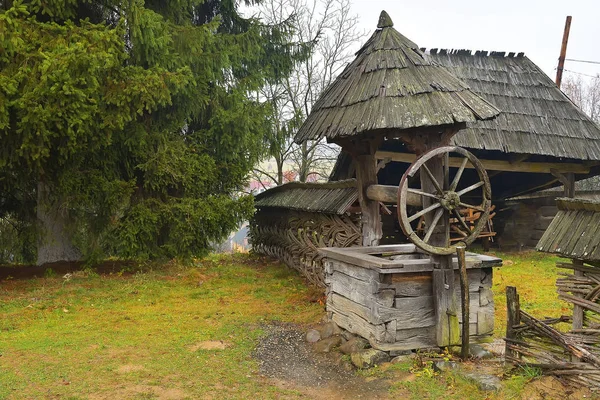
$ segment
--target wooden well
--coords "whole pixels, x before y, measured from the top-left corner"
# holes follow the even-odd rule
[[[447,305],[439,303],[443,296],[436,296],[433,289],[443,287],[449,283],[433,281],[443,279],[445,275],[437,274],[429,255],[418,252],[413,244],[366,247],[338,248],[324,248],[319,251],[326,256],[325,267],[327,290],[327,308],[329,318],[342,328],[368,339],[372,347],[383,351],[420,349],[451,344],[460,345],[460,329],[450,332],[450,343],[440,343],[440,330],[445,325],[442,320],[446,318]],[[501,259],[472,253],[466,253],[470,298],[470,337],[475,341],[480,341],[493,334],[494,314],[494,303],[491,289],[492,283],[493,267],[501,265]],[[455,256],[452,261],[452,286],[459,290],[458,262]],[[457,292],[449,299],[459,305],[452,309],[460,309],[460,296]],[[459,312],[459,324],[463,325]]]

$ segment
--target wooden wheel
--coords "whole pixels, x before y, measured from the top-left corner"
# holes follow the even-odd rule
[[[491,204],[491,187],[488,176],[481,162],[470,152],[462,148],[454,146],[446,146],[433,149],[425,153],[410,166],[402,177],[398,190],[398,221],[405,235],[418,247],[430,253],[440,255],[447,255],[455,253],[460,242],[451,244],[448,231],[450,223],[450,218],[456,219],[469,234],[461,240],[466,244],[472,243],[477,237],[486,224],[489,216]],[[409,193],[419,195],[423,200],[423,208],[409,216],[406,199]],[[459,211],[460,208],[471,208],[480,212],[480,217],[470,227]],[[460,184],[466,167],[473,168],[477,172],[478,180],[474,183],[467,186]],[[443,177],[436,177],[427,165],[428,161],[438,157],[442,158],[443,172]],[[429,222],[424,231],[422,239],[413,229],[411,223],[418,220],[422,216],[426,216]],[[431,190],[424,189],[420,187],[410,188],[418,184],[409,182],[418,172],[421,177],[421,182],[427,182]],[[465,197],[476,197],[481,199],[480,204],[470,204],[466,202]],[[449,180],[451,166],[458,168],[452,180]],[[450,158],[451,153],[456,155]]]

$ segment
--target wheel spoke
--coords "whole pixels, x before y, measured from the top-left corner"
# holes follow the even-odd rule
[[[476,189],[484,185],[484,183],[485,182],[481,181],[457,192],[456,193],[460,196],[471,191]]]
[[[459,205],[463,207],[474,209],[478,211],[485,212],[485,210],[482,206],[476,205],[467,204],[467,203],[460,202]]]
[[[430,179],[432,183],[433,184],[440,195],[443,194],[443,191],[438,182],[429,169],[426,164],[423,164],[422,166],[426,172]]]
[[[435,195],[414,189],[408,188],[407,191],[421,196],[428,197],[432,198],[437,200],[439,197]]]
[[[448,190],[449,186],[449,153],[445,153],[444,156],[444,180],[443,184],[444,190]]]
[[[440,203],[434,203],[434,204],[420,211],[408,218],[408,221],[409,223],[420,217],[425,214],[436,209],[437,208],[441,207]]]
[[[465,228],[467,232],[471,232],[471,230],[469,226],[467,225],[465,221],[460,214],[457,209],[454,209],[453,211],[456,217],[457,217],[463,228]]]
[[[454,191],[455,191],[458,185],[460,179],[468,161],[468,158],[464,158],[459,169],[456,174],[451,185],[450,186],[449,190]]]
[[[433,232],[444,212],[444,210],[442,209],[438,209],[440,210],[437,210],[431,223],[431,226],[429,227],[425,236],[423,239],[424,242],[427,242],[430,238]]]
[[[463,237],[468,237],[468,234],[460,230],[457,226],[453,225],[452,224],[451,228],[453,231],[459,234]]]

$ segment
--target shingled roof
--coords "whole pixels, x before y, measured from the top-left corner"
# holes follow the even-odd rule
[[[296,135],[295,141],[299,143],[307,140],[325,138],[330,141],[375,130],[401,130],[484,120],[495,117],[499,112],[494,106],[471,91],[467,85],[425,55],[416,44],[395,30],[389,15],[382,11],[377,29],[361,49],[356,53],[356,57],[322,94]]]
[[[575,199],[562,198],[557,200],[557,205],[559,210],[537,245],[539,251],[556,254],[564,257],[581,259],[588,261],[600,261],[600,202]]]
[[[339,215],[344,214],[347,210],[358,198],[358,192],[355,179],[323,183],[313,183],[291,182],[270,189],[255,196],[255,206],[258,208],[285,208],[300,211],[319,212]]]
[[[454,144],[471,149],[497,150],[507,153],[518,153],[561,157],[584,160],[600,160],[600,128],[562,93],[556,85],[544,72],[522,53],[517,54],[513,53],[460,50],[443,50],[431,49],[428,55],[433,61],[444,66],[453,74],[464,81],[473,91],[500,109],[501,113],[496,119],[471,123],[453,137]]]

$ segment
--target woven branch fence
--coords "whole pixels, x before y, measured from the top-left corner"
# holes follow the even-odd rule
[[[600,268],[589,266],[575,260],[573,263],[558,262],[557,267],[571,269],[574,273],[560,273],[563,277],[557,280],[558,297],[573,304],[573,316],[564,316],[557,318],[539,320],[524,311],[520,310],[518,296],[515,288],[507,287],[507,299],[508,321],[506,343],[506,360],[514,364],[540,368],[544,374],[555,376],[575,384],[582,384],[596,390],[600,387]],[[558,329],[554,325],[562,322],[573,323],[568,333]]]
[[[319,287],[325,287],[325,279],[323,258],[317,250],[324,247],[348,247],[360,245],[362,236],[359,226],[359,216],[347,214],[340,215],[317,212],[296,211],[283,208],[259,208],[250,224],[249,233],[253,251],[260,254],[276,257],[290,267],[296,269],[313,284]]]

